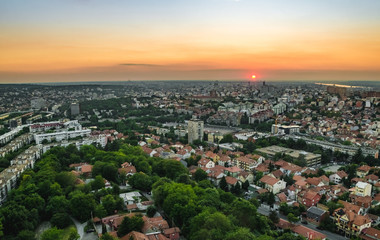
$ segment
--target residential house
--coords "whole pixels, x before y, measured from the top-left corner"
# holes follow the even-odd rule
[[[241,181],[239,182],[245,183],[243,182],[247,181],[251,184],[253,183],[254,177],[252,173],[243,171],[244,172],[240,172],[238,176],[238,179]]]
[[[126,162],[121,165],[121,168],[118,169],[119,174],[123,174],[122,173],[126,174],[126,176],[130,176],[136,173],[137,172],[135,167],[131,164],[127,162]]]
[[[204,159],[199,160],[198,163],[198,167],[209,168],[214,168],[215,166],[215,162],[211,161],[213,160],[202,158]]]
[[[371,184],[359,181],[355,186],[353,194],[357,195],[358,196],[371,196],[372,185]]]
[[[344,208],[339,208],[335,210],[333,214],[334,222],[336,225],[339,232],[344,233],[346,237],[357,236],[361,234],[364,229],[371,227],[371,219],[367,216],[363,216],[351,211]]]
[[[179,240],[180,238],[180,229],[177,227],[171,227],[173,228],[165,229],[163,233],[165,236],[166,237],[171,240]]]
[[[311,177],[307,178],[305,181],[311,186],[318,187],[325,186],[325,185],[322,180],[318,177],[309,178]]]
[[[230,176],[226,176],[225,178],[229,189],[230,189],[235,186],[238,181],[239,180],[235,178]]]
[[[261,183],[264,184],[264,188],[273,193],[273,194],[277,194],[278,193],[286,188],[286,182],[283,181],[270,176],[268,175],[264,175],[260,180]]]
[[[142,228],[142,232],[146,234],[149,233],[157,232],[161,232],[165,230],[165,229],[169,229],[169,226],[166,220],[162,218],[162,216],[150,218],[144,215],[142,218],[143,218],[144,222],[144,224]]]
[[[339,171],[335,173],[331,175],[330,174],[329,180],[334,183],[337,184],[341,183],[344,178],[347,178],[348,174],[343,171]]]
[[[380,230],[376,229],[372,227],[366,229],[364,229],[360,235],[359,237],[364,240],[379,240],[380,238]]]
[[[363,196],[351,195],[351,202],[354,204],[363,208],[366,213],[367,211],[371,206],[372,201],[372,197],[370,196]]]
[[[299,201],[301,203],[307,207],[315,206],[320,200],[321,199],[321,195],[314,191],[310,190],[306,190],[305,192],[301,192],[300,194]]]
[[[319,226],[322,221],[327,217],[329,217],[329,213],[326,211],[315,206],[311,206],[307,211],[306,215],[307,221],[316,225]]]
[[[235,166],[234,166],[232,167],[225,168],[224,173],[228,176],[235,177],[233,178],[238,178],[239,173],[243,171],[239,168]]]
[[[279,169],[285,174],[288,175],[288,176],[292,174],[295,175],[301,175],[302,173],[302,167],[299,166],[294,164],[288,164],[283,166]]]
[[[368,182],[374,185],[375,184],[378,182],[379,178],[378,176],[373,174],[370,174],[366,176],[365,177],[364,179]]]
[[[211,151],[207,151],[206,153],[205,151],[204,157],[211,159],[213,162],[218,162],[218,161],[220,157],[216,154]]]
[[[227,167],[232,165],[231,158],[229,156],[222,154],[220,155],[219,156],[218,165],[225,166]]]
[[[242,157],[235,158],[234,161],[236,166],[246,171],[252,171],[252,169],[258,166],[258,162],[251,158],[249,158],[245,156],[240,156]]]
[[[356,175],[360,178],[364,178],[367,174],[368,176],[369,170],[370,172],[371,167],[367,165],[362,165],[364,166],[359,167],[356,172]]]

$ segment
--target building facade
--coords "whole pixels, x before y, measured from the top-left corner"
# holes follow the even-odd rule
[[[189,144],[193,143],[194,140],[198,140],[202,141],[203,140],[204,132],[204,122],[200,120],[189,120],[188,123],[188,142]]]

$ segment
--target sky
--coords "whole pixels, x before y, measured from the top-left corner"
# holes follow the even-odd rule
[[[277,81],[370,80],[380,80],[380,0],[157,0],[1,0],[0,5],[0,83],[43,82],[88,81],[165,80],[250,80],[254,74],[257,80]]]

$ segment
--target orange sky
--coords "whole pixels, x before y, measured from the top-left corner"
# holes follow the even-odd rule
[[[284,5],[283,1],[250,1],[216,0],[182,1],[175,3],[169,1],[155,2],[143,0],[139,3],[112,1],[107,6],[101,1],[50,1],[24,1],[22,5],[13,1],[0,2],[0,82],[104,81],[109,80],[242,80],[247,79],[253,74],[264,80],[380,80],[380,1],[365,1],[358,3],[347,0],[348,5],[342,5],[342,1],[322,1],[318,3],[295,1],[291,4]]]

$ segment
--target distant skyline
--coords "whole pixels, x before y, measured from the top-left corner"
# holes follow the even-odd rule
[[[259,0],[140,0],[136,1],[124,0],[32,0],[2,0],[0,4],[0,83],[88,81],[167,80],[248,80],[255,74],[257,81],[285,80],[290,81],[319,81],[380,80],[380,0],[374,0]]]

